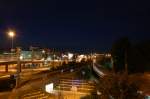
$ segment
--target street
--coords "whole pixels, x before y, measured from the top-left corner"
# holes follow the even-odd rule
[[[68,97],[76,97],[73,99],[79,99],[84,96],[88,95],[95,90],[95,86],[94,82],[93,82],[79,78],[78,75],[81,70],[82,67],[78,67],[80,68],[73,69],[73,71],[70,70],[65,72],[61,72],[61,70],[58,71],[53,73],[49,73],[37,74],[31,77],[33,78],[30,80],[25,84],[20,87],[21,88],[15,89],[13,90],[9,98],[9,99],[13,99],[13,97],[18,97],[20,99],[34,99],[38,97],[41,99],[55,99],[55,98],[59,99],[59,97],[65,97],[67,99],[71,99]],[[54,87],[53,94],[50,94],[45,91],[45,85],[49,83],[54,83]],[[77,90],[75,90],[71,89],[73,88]]]

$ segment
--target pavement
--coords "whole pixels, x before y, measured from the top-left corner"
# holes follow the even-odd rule
[[[19,88],[13,90],[10,95],[8,99],[35,99],[37,97],[43,97],[38,99],[58,99],[60,95],[55,94],[58,93],[58,89],[57,92],[54,94],[47,94],[44,90],[45,85],[48,83],[53,82],[57,83],[56,86],[62,86],[63,90],[61,93],[62,94],[63,94],[64,99],[71,99],[73,98],[68,98],[71,97],[77,97],[73,99],[78,99],[79,99],[79,96],[84,96],[90,93],[89,89],[95,87],[92,85],[88,85],[88,82],[82,81],[82,79],[80,84],[76,84],[76,86],[77,86],[79,90],[78,90],[79,92],[78,93],[76,92],[77,95],[75,95],[75,92],[70,91],[71,87],[70,85],[74,82],[75,83],[77,81],[76,78],[72,79],[73,76],[76,71],[72,72],[68,71],[70,72],[65,72],[61,74],[60,74],[61,72],[51,76],[50,74],[43,74],[43,78],[42,76],[38,79],[33,80],[35,81],[30,81],[26,84],[22,86]],[[63,88],[66,87],[67,89]],[[81,69],[76,69],[79,70]],[[59,81],[58,83],[56,82]],[[59,91],[61,90],[60,88]]]
[[[49,68],[45,68],[47,67],[43,68],[31,69],[22,69],[22,72],[20,74],[20,78],[24,80],[32,79],[33,77],[42,72],[45,71],[49,70]],[[0,72],[0,78],[12,75],[16,75],[16,72],[10,71],[8,72]]]
[[[6,92],[0,92],[0,99],[8,99],[11,93],[10,91]]]
[[[39,68],[37,69],[23,69],[23,71],[21,73],[21,79],[24,79],[21,81],[26,81],[30,79],[35,77],[36,76],[41,72],[44,71],[49,70],[49,68]],[[0,92],[0,99],[8,99],[12,92],[10,91],[6,91],[8,92]],[[7,72],[1,71],[0,74],[0,78],[2,78],[8,76],[9,77],[10,75],[14,75],[17,73],[12,71]],[[11,98],[14,99],[16,98]]]

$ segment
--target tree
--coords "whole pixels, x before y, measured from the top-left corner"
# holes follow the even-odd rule
[[[100,99],[143,99],[143,95],[142,95],[136,91],[140,90],[139,89],[139,87],[141,83],[137,83],[138,81],[138,79],[134,79],[124,73],[124,74],[117,73],[117,74],[112,73],[108,75],[107,75],[102,78],[101,78],[99,82],[101,82],[96,86],[98,86],[97,89],[98,87],[97,91],[98,89],[101,93]]]
[[[129,68],[131,72],[140,72],[149,71],[150,69],[150,60],[149,62],[150,58],[150,41],[145,41],[141,42],[131,47],[129,54],[129,58],[128,56],[129,61],[128,64],[129,64]]]
[[[125,38],[122,38],[118,40],[114,43],[112,47],[112,51],[111,51],[114,64],[113,63],[114,67],[114,70],[117,72],[124,71],[125,69],[125,64],[127,61],[127,59],[126,59],[128,55],[128,52],[130,47],[130,43],[127,37],[123,37]]]

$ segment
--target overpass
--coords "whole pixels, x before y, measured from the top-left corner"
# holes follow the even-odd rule
[[[45,64],[48,65],[48,66],[54,64],[52,65],[56,64],[56,63],[61,65],[62,63],[62,61],[60,61],[56,60],[58,61],[54,60],[49,61],[43,60],[30,60],[32,59],[24,60],[10,59],[8,60],[0,59],[0,67],[5,66],[5,72],[8,72],[9,70],[9,66],[16,65],[17,68],[18,61],[20,66],[21,66],[20,71],[21,71],[22,66],[23,68],[27,65],[35,65],[39,67],[44,67]]]

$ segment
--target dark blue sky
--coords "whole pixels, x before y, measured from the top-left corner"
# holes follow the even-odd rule
[[[16,30],[17,34],[15,41],[15,46],[19,45],[25,47],[32,45],[35,46],[50,47],[54,47],[63,48],[61,47],[70,48],[78,48],[104,51],[105,50],[109,50],[114,40],[118,39],[120,37],[124,36],[128,36],[131,40],[135,42],[141,40],[150,38],[150,9],[149,2],[138,0],[128,0],[130,1],[124,0],[89,0],[1,0],[0,3],[0,46],[3,48],[10,46],[10,41],[6,34],[7,29],[12,29]]]

